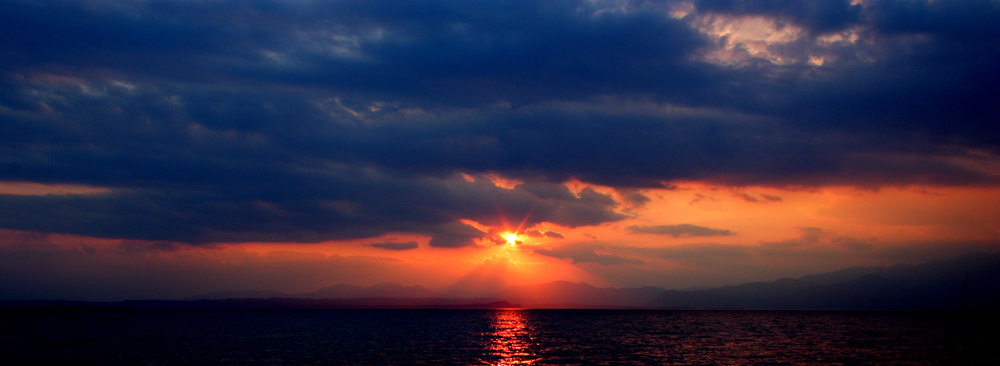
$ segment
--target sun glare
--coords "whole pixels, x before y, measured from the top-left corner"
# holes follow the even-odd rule
[[[507,243],[510,245],[514,245],[516,244],[518,239],[517,235],[513,234],[510,234],[506,236]]]

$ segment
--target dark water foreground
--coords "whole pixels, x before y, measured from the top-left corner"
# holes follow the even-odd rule
[[[271,310],[255,311],[183,310],[35,309],[31,310],[0,310],[0,357],[2,365],[39,364],[65,365],[84,364],[130,365],[401,365],[420,364],[443,365],[696,365],[915,365],[1000,364],[1000,328],[982,314],[899,312],[612,310]]]

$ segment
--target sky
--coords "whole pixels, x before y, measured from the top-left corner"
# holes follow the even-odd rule
[[[965,252],[1000,252],[1000,0],[687,0],[683,1],[523,0],[483,1],[455,0],[131,0],[7,1],[0,4],[0,298],[85,300],[174,299],[215,291],[267,290],[298,294],[341,283],[365,286],[385,282],[427,286],[450,294],[485,295],[508,286],[561,280],[615,287],[697,288],[801,276],[857,266],[884,266],[952,258]]]

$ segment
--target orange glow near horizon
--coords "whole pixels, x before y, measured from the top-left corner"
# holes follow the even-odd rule
[[[627,218],[594,226],[565,227],[546,222],[532,223],[521,217],[509,217],[518,227],[492,226],[465,219],[459,220],[484,232],[479,244],[456,248],[430,247],[430,235],[398,232],[377,237],[310,243],[257,242],[243,243],[189,244],[89,237],[77,235],[0,230],[0,250],[78,253],[81,263],[109,263],[122,267],[133,261],[159,267],[161,271],[187,273],[187,267],[254,273],[278,273],[278,268],[295,268],[294,275],[247,282],[248,289],[301,292],[344,283],[364,286],[385,282],[441,288],[481,289],[483,296],[512,285],[528,285],[560,280],[612,287],[653,286],[672,288],[719,285],[819,273],[855,266],[883,266],[905,263],[912,264],[971,251],[997,252],[1000,244],[1000,187],[887,187],[876,190],[841,187],[786,189],[762,187],[730,187],[680,181],[669,189],[647,189],[639,191],[649,199],[643,204],[618,206]],[[678,227],[684,225],[706,228],[710,234],[673,234],[636,231],[635,227]],[[573,192],[588,188],[621,199],[611,188],[567,181]],[[206,291],[231,290],[221,285],[205,284]]]

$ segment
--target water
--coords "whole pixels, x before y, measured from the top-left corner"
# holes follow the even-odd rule
[[[1000,359],[992,351],[1000,342],[995,325],[988,320],[958,313],[617,310],[347,310],[165,311],[64,309],[60,310],[0,310],[0,358],[3,364],[214,365],[694,365],[909,365],[1000,364]]]

